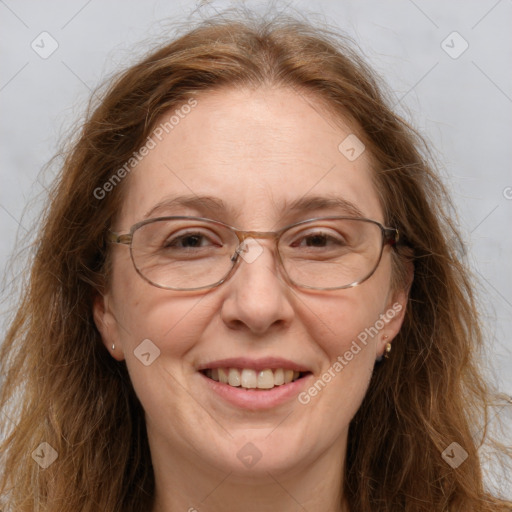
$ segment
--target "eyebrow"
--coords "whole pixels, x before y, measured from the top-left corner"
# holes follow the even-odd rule
[[[210,196],[186,195],[164,199],[151,208],[144,216],[145,219],[161,211],[170,210],[181,207],[194,209],[200,212],[219,214],[228,212],[226,213],[235,214],[232,208],[225,205],[225,204],[221,199]]]
[[[358,217],[364,217],[362,211],[353,203],[340,197],[330,196],[305,196],[296,200],[295,200],[288,204],[285,202],[284,210],[293,213],[304,211],[312,211],[326,209],[337,209],[341,210],[348,215]]]
[[[221,199],[212,196],[185,195],[176,197],[164,199],[151,208],[143,217],[148,218],[156,213],[170,210],[181,207],[190,208],[195,210],[202,214],[228,214],[235,219],[239,214],[231,206],[227,206]],[[333,209],[342,210],[343,214],[356,217],[364,217],[363,213],[355,204],[340,197],[328,196],[306,196],[292,201],[285,201],[281,208],[283,213],[287,215],[326,209]]]

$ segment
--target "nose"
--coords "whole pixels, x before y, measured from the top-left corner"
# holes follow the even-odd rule
[[[225,298],[221,310],[221,318],[229,328],[237,330],[245,330],[254,334],[260,335],[276,329],[281,329],[291,323],[294,313],[290,300],[293,293],[281,274],[276,253],[271,240],[267,240],[259,242],[253,239],[247,239],[239,251],[237,267],[230,279],[224,283]]]

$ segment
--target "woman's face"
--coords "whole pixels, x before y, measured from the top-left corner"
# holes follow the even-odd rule
[[[398,331],[403,317],[405,294],[391,290],[391,247],[386,245],[377,272],[361,285],[348,289],[325,291],[301,289],[287,284],[281,274],[272,239],[260,239],[253,258],[241,259],[232,277],[216,288],[191,292],[164,290],[149,284],[134,271],[128,246],[113,245],[113,273],[109,293],[95,301],[95,319],[108,349],[115,342],[114,358],[125,359],[133,385],[146,413],[147,428],[155,468],[172,470],[176,462],[187,460],[193,466],[252,478],[259,473],[292,472],[320,459],[336,466],[342,464],[348,427],[367,390],[375,360]],[[314,100],[287,89],[260,89],[256,90],[224,90],[197,96],[197,104],[160,139],[127,178],[125,199],[114,229],[123,234],[144,218],[183,215],[212,218],[244,230],[275,231],[294,222],[328,215],[353,215],[356,209],[365,217],[385,223],[371,176],[369,154],[358,146],[351,150],[352,137],[339,150],[339,146],[353,130],[336,126]],[[306,375],[293,383],[278,385],[269,390],[248,390],[212,380],[204,374],[205,368],[245,368],[246,385],[260,370],[271,369],[279,384],[281,369],[306,371]],[[341,199],[340,205],[292,210],[286,205],[313,197]],[[188,204],[169,204],[170,200],[183,196],[196,200]],[[214,198],[216,203],[197,200],[203,196]],[[268,382],[269,374],[264,372],[261,382]],[[237,371],[230,376],[236,385]]]

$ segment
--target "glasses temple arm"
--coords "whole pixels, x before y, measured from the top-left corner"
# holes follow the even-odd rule
[[[112,243],[124,244],[128,245],[131,243],[132,239],[132,235],[131,233],[125,234],[120,234],[113,232],[109,230],[107,233],[107,242]]]

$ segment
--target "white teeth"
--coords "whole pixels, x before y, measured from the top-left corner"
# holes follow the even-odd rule
[[[229,379],[228,378],[228,373],[227,369],[222,368],[218,368],[218,378],[219,382],[227,384]],[[213,374],[211,378],[213,379]]]
[[[282,369],[278,369],[274,371],[274,385],[277,386],[284,384],[284,370]]]
[[[240,371],[234,368],[230,368],[229,371],[228,377],[228,381],[229,385],[236,387],[240,386],[241,384],[241,376]]]
[[[247,388],[249,389],[258,387],[257,386],[257,378],[256,373],[254,370],[250,369],[243,369],[241,373],[241,387]]]
[[[257,387],[261,389],[270,389],[274,387],[275,383],[274,375],[272,370],[269,369],[258,372],[257,381]]]
[[[206,376],[216,381],[235,387],[242,387],[246,389],[263,389],[268,390],[274,387],[289,383],[296,380],[300,377],[300,372],[289,369],[265,369],[258,372],[252,369],[222,368],[206,369]]]

